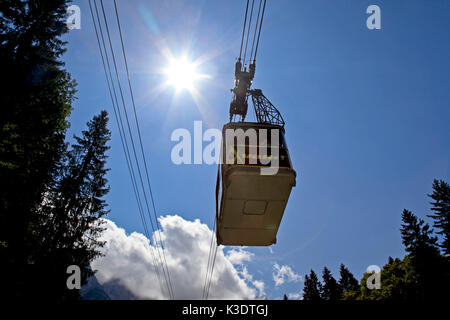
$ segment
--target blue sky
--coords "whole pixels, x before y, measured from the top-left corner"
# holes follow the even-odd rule
[[[303,277],[312,268],[319,273],[326,264],[337,277],[339,264],[343,263],[359,278],[369,265],[383,265],[389,256],[400,257],[404,255],[399,231],[401,209],[408,208],[423,219],[429,209],[427,194],[434,178],[450,180],[450,121],[450,2],[446,0],[400,0],[394,1],[330,0],[268,1],[258,54],[254,88],[261,88],[286,119],[286,137],[294,167],[297,172],[297,185],[293,190],[278,233],[278,243],[270,248],[247,248],[255,257],[246,264],[249,272],[266,283],[266,294],[270,299],[301,291],[302,281],[275,286],[272,278],[273,264],[287,265]],[[193,132],[194,121],[202,119],[204,128],[220,128],[227,122],[235,60],[238,56],[245,1],[174,1],[119,1],[118,4],[138,113],[159,215],[178,215],[189,221],[198,219],[212,227],[215,205],[214,192],[217,166],[213,165],[174,165],[169,157],[174,143],[169,140],[174,129],[185,128]],[[110,111],[112,136],[108,176],[111,190],[107,198],[111,211],[108,218],[128,232],[143,231],[112,110],[87,2],[79,0],[72,3],[81,6],[81,30],[72,30],[65,38],[69,43],[64,59],[67,69],[78,82],[78,93],[71,118],[70,135],[80,132],[91,117],[102,109]],[[200,98],[194,99],[186,90],[175,96],[173,88],[155,89],[166,80],[158,72],[168,64],[161,48],[168,48],[176,57],[186,54],[193,60],[200,58],[205,61],[198,70],[211,76],[196,83]],[[369,30],[366,26],[366,7],[376,3],[381,9],[381,30]],[[105,1],[108,14],[113,17],[112,5]]]

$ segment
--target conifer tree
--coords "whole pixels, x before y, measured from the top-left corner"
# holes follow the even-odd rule
[[[344,266],[344,264],[340,264],[340,276],[339,285],[341,289],[343,295],[356,297],[359,293],[360,288],[359,284],[357,280],[354,276],[349,270],[349,269]]]
[[[303,291],[303,296],[304,300],[321,300],[321,294],[322,286],[316,274],[313,270],[311,270],[310,275],[305,275],[305,279]]]
[[[68,153],[66,160],[61,167],[61,176],[58,182],[47,192],[47,197],[39,211],[42,222],[40,252],[35,263],[42,267],[40,271],[46,274],[51,271],[54,280],[51,287],[48,279],[46,279],[47,287],[52,290],[48,293],[56,298],[77,298],[77,291],[66,291],[66,268],[70,265],[76,265],[81,268],[84,283],[92,273],[90,269],[90,262],[101,254],[99,250],[104,244],[98,238],[103,230],[101,217],[108,213],[103,197],[110,191],[105,177],[108,170],[105,166],[107,157],[106,152],[109,148],[107,144],[110,138],[110,132],[107,128],[108,117],[106,110],[97,115],[88,124],[88,129],[83,132],[81,137],[75,137],[76,142]]]
[[[402,215],[402,219],[403,223],[401,229],[402,241],[411,260],[411,264],[414,269],[414,283],[416,290],[415,298],[420,299],[432,299],[441,297],[445,286],[448,281],[448,276],[446,276],[446,265],[437,245],[437,238],[432,235],[432,231],[429,226],[422,219],[418,219],[413,213],[405,209]]]
[[[432,186],[434,192],[428,197],[432,198],[432,209],[433,213],[427,216],[434,220],[433,226],[438,229],[437,233],[443,236],[443,240],[440,246],[443,250],[444,254],[448,257],[450,257],[450,185],[444,181],[435,179]]]
[[[332,275],[330,271],[327,267],[324,267],[322,275],[323,280],[323,284],[321,294],[322,299],[324,300],[335,301],[340,300],[342,295],[342,291],[338,283],[334,277]]]
[[[38,242],[36,238],[37,221],[36,208],[43,200],[45,187],[52,183],[58,163],[65,150],[65,135],[68,124],[66,119],[70,113],[75,91],[75,84],[59,59],[65,50],[64,43],[59,37],[66,32],[67,0],[1,0],[0,5],[0,68],[2,75],[0,82],[0,105],[2,111],[0,121],[0,257],[1,264],[0,279],[2,286],[9,296],[19,296],[25,289],[29,265]]]

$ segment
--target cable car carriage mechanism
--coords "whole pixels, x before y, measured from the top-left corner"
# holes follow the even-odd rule
[[[249,65],[249,70],[242,68],[240,57],[236,63],[235,74],[235,87],[232,91],[234,96],[230,106],[230,122],[224,125],[222,132],[222,139],[221,162],[218,168],[216,191],[216,236],[218,245],[253,246],[268,246],[276,243],[276,237],[283,214],[292,189],[296,184],[296,173],[292,165],[285,139],[284,121],[282,115],[263,94],[261,90],[257,89],[250,90],[255,70],[255,60]],[[253,104],[257,122],[245,122],[248,106],[249,96]]]

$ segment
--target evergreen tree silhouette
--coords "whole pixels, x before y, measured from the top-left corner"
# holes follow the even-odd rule
[[[450,185],[444,181],[435,179],[432,186],[433,192],[429,197],[433,199],[432,203],[431,201],[433,214],[427,216],[431,218],[435,221],[434,222],[433,226],[440,230],[436,233],[443,235],[443,240],[440,246],[443,250],[444,254],[448,257],[450,257]]]
[[[414,283],[416,290],[414,297],[418,299],[433,299],[443,297],[443,294],[449,296],[445,287],[448,283],[448,278],[446,275],[446,266],[444,258],[440,254],[437,244],[437,238],[432,235],[432,231],[429,226],[422,219],[418,219],[413,213],[405,209],[402,214],[402,219],[403,223],[401,229],[402,241],[411,260],[411,264],[414,269]]]
[[[332,275],[330,271],[327,267],[324,267],[322,275],[323,280],[323,284],[321,292],[321,296],[323,300],[335,301],[340,300],[342,295],[342,291],[340,286],[336,280]]]
[[[303,291],[303,296],[304,300],[322,300],[321,296],[322,286],[316,274],[312,269],[309,276],[305,274],[305,279]]]
[[[1,0],[0,5],[0,68],[2,75],[0,82],[0,104],[1,108],[0,125],[0,257],[1,264],[0,281],[4,292],[10,297],[19,297],[26,289],[28,270],[36,250],[36,229],[38,224],[35,209],[43,201],[45,187],[51,183],[57,169],[57,164],[65,150],[65,134],[69,124],[66,120],[71,111],[71,107],[75,92],[75,84],[59,59],[65,50],[65,44],[60,38],[66,31],[67,1],[61,0],[24,1],[10,0]]]
[[[78,292],[73,290],[67,290],[66,285],[67,274],[66,270],[69,265],[77,265],[81,270],[83,284],[91,274],[90,262],[101,254],[99,250],[104,244],[97,239],[103,230],[101,217],[108,213],[106,202],[102,198],[108,193],[109,189],[105,176],[108,170],[105,166],[107,157],[106,152],[110,147],[106,145],[110,138],[110,132],[107,128],[108,118],[106,110],[97,115],[87,125],[88,129],[82,132],[82,137],[75,137],[76,142],[67,154],[66,161],[61,167],[61,176],[57,184],[47,192],[47,197],[40,210],[42,242],[40,246],[41,250],[36,263],[45,267],[44,274],[51,272],[53,276],[46,280],[46,287],[49,288],[48,296],[61,297],[65,299],[78,298]]]
[[[339,285],[341,289],[343,295],[351,296],[355,297],[359,294],[360,288],[359,284],[357,280],[354,276],[349,270],[349,269],[344,266],[344,264],[340,264],[340,276]]]

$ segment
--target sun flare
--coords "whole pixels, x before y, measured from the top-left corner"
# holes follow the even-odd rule
[[[191,91],[195,89],[195,81],[203,76],[197,72],[195,63],[189,61],[187,58],[184,57],[179,59],[171,59],[168,66],[164,72],[167,77],[167,85],[174,86],[177,91],[185,89]]]

